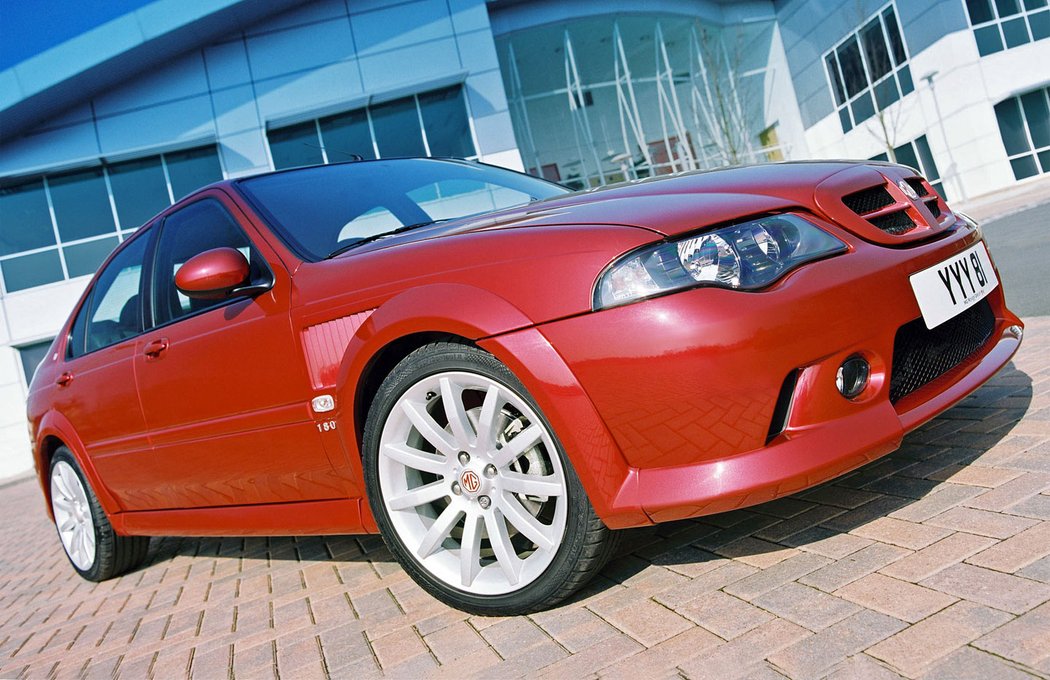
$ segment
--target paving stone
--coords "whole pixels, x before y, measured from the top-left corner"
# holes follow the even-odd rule
[[[762,664],[762,660],[799,641],[813,635],[805,629],[789,622],[779,619],[774,619],[689,661],[681,663],[679,667],[688,678],[711,678],[721,680],[732,680],[736,678],[749,677],[753,668]]]
[[[1006,540],[968,558],[967,563],[1009,573],[1013,573],[1044,556],[1050,554],[1050,522],[1042,522]]]
[[[927,547],[881,568],[879,572],[899,579],[915,583],[996,543],[995,539],[959,532],[950,535]]]
[[[892,680],[903,677],[880,662],[863,653],[852,656],[836,665],[827,675],[827,680]]]
[[[650,647],[671,637],[691,627],[691,623],[681,615],[650,599],[642,598],[623,607],[611,608],[602,607],[607,601],[601,601],[591,606],[603,619],[645,646]]]
[[[956,564],[922,581],[922,585],[965,599],[1019,615],[1050,599],[1050,585],[1024,578],[966,564]]]
[[[726,640],[730,640],[759,626],[774,618],[772,614],[744,601],[720,591],[716,591],[701,596],[692,601],[679,606],[676,610],[687,618]]]
[[[934,492],[912,503],[890,513],[889,517],[914,522],[923,522],[951,508],[976,498],[983,492],[982,488],[958,484],[945,483],[940,485]]]
[[[834,559],[840,559],[865,547],[872,544],[871,540],[817,526],[791,535],[782,541],[786,545],[797,547],[801,550],[818,554]]]
[[[1038,494],[1044,490],[1050,488],[1050,474],[1034,472],[1028,472],[994,489],[987,491],[972,499],[963,503],[970,507],[998,512],[1007,510],[1013,506]]]
[[[1014,505],[1009,508],[1009,513],[1021,516],[1033,518],[1045,521],[1050,520],[1050,496],[1040,494],[1029,498]]]
[[[830,560],[821,556],[807,553],[801,553],[752,575],[734,582],[724,587],[725,592],[746,600],[750,600],[783,584],[792,581],[821,567],[828,564]]]
[[[714,549],[717,554],[763,569],[767,568],[799,553],[796,549],[786,547],[750,536],[747,536]]]
[[[813,636],[768,657],[770,662],[791,678],[814,678],[821,677],[842,659],[858,653],[905,628],[907,624],[892,617],[866,610],[862,610]]]
[[[976,465],[966,465],[962,466],[951,466],[929,477],[941,481],[950,481],[956,484],[964,484],[992,488],[1005,484],[1021,474],[1015,470],[1007,470]]]
[[[857,605],[807,586],[792,582],[778,587],[753,600],[755,605],[813,631],[818,632],[856,612],[860,609]]]
[[[980,638],[974,642],[974,646],[1000,656],[1050,674],[1050,607],[1050,603],[1038,607]]]
[[[878,570],[910,554],[906,549],[882,543],[875,543],[840,560],[833,562],[798,579],[800,583],[813,586],[827,592],[832,592],[868,574]]]
[[[925,524],[920,524],[886,517],[882,517],[858,527],[851,532],[855,535],[914,550],[919,550],[947,536],[950,531]]]
[[[955,507],[925,522],[927,526],[937,526],[979,535],[1002,539],[1008,538],[1037,524],[1037,520],[964,507]]]
[[[921,676],[923,680],[987,680],[993,678],[997,680],[1030,680],[1033,676],[1001,658],[967,646],[959,649],[932,667]]]
[[[1045,583],[1050,583],[1050,556],[1041,559],[1018,571],[1017,575]]]
[[[910,677],[914,677],[935,662],[986,633],[1009,621],[1012,617],[1007,613],[965,601],[961,601],[867,649],[868,654],[886,662],[893,668]]]
[[[599,674],[601,678],[629,680],[666,676],[671,677],[678,675],[673,671],[677,666],[710,650],[723,642],[720,638],[704,629],[694,627],[624,659],[617,663],[601,670]]]
[[[954,603],[958,599],[943,593],[889,577],[878,573],[873,573],[853,582],[834,592],[836,596],[874,610],[908,622],[914,623]]]

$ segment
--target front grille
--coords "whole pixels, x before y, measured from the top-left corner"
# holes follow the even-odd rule
[[[859,215],[870,213],[891,205],[895,203],[894,199],[884,186],[880,185],[847,195],[842,198],[843,203],[851,210]]]
[[[925,203],[928,208],[931,212],[934,217],[937,218],[941,217],[942,212],[940,208],[938,199],[935,196],[934,198],[926,199]]]
[[[982,347],[990,338],[995,326],[995,317],[986,298],[974,306],[932,330],[926,328],[924,321],[920,318],[903,325],[898,331],[895,338],[890,386],[890,401],[895,404],[901,399],[956,367]]]
[[[913,177],[906,180],[906,181],[912,188],[916,192],[918,196],[923,197],[928,195],[929,193],[925,185],[921,179],[917,177]]]
[[[875,226],[886,233],[893,235],[902,235],[916,228],[916,224],[908,214],[903,209],[889,214],[873,218],[869,221]]]

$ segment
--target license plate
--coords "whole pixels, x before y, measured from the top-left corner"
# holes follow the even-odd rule
[[[981,242],[963,252],[932,267],[911,275],[910,282],[927,328],[931,329],[943,323],[980,301],[999,284],[985,245]]]

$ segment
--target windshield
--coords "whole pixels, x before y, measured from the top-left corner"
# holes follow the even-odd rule
[[[520,205],[570,192],[564,187],[522,174],[476,163],[423,159],[399,159],[360,162],[311,167],[240,180],[237,185],[288,246],[307,261],[315,261],[382,235],[404,229]]]

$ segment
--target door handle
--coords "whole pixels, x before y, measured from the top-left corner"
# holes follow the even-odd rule
[[[74,377],[74,373],[66,371],[62,373],[56,380],[56,384],[60,386],[60,387],[64,387],[71,383]]]
[[[169,341],[166,337],[151,341],[147,344],[144,350],[145,356],[149,359],[155,359],[160,357],[162,353],[168,349],[169,345]]]

